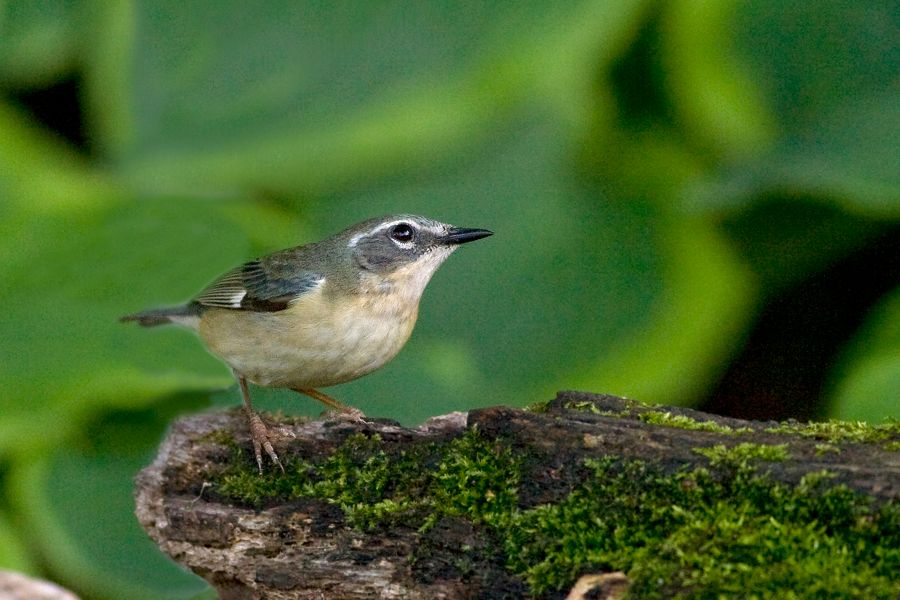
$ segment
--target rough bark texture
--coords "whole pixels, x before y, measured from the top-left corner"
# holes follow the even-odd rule
[[[486,543],[477,530],[462,520],[441,520],[426,535],[403,525],[365,534],[346,525],[341,509],[318,499],[300,499],[259,510],[226,504],[205,484],[203,474],[235,457],[217,440],[222,431],[235,437],[251,462],[247,426],[240,412],[203,414],[180,419],[171,429],[156,460],[136,478],[137,515],[141,523],[163,551],[208,580],[224,598],[497,598],[526,596],[528,587],[508,572],[494,554],[483,552],[484,562],[463,578],[456,565],[464,548],[467,561]],[[314,461],[332,452],[354,432],[378,433],[387,444],[413,444],[425,440],[446,441],[475,426],[488,438],[502,437],[523,458],[524,470],[518,504],[530,507],[564,498],[584,477],[583,458],[603,455],[652,460],[673,471],[683,465],[708,463],[694,448],[721,443],[730,446],[740,442],[790,445],[791,459],[765,465],[773,479],[795,484],[806,473],[828,469],[837,482],[882,501],[900,496],[900,455],[873,444],[842,443],[840,453],[822,452],[815,439],[763,431],[774,423],[746,422],[679,408],[651,407],[695,419],[754,431],[741,436],[648,424],[637,417],[648,408],[620,398],[564,391],[542,413],[499,407],[456,413],[434,419],[417,428],[405,428],[391,422],[292,421],[279,424],[291,434],[278,444],[282,458]],[[598,588],[586,597],[606,597]]]

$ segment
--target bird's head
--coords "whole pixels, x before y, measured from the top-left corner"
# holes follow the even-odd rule
[[[484,229],[460,228],[420,216],[408,215],[396,215],[369,220],[359,224],[343,233],[355,267],[359,269],[362,280],[383,282],[382,287],[394,287],[403,286],[410,295],[419,296],[435,271],[460,244],[476,240],[492,235],[491,231]]]

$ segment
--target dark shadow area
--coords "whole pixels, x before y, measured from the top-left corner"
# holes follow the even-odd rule
[[[84,121],[81,99],[81,77],[77,74],[71,74],[46,87],[15,90],[7,90],[6,93],[12,103],[30,114],[34,119],[66,140],[81,154],[87,156],[91,154],[90,144]]]
[[[868,313],[882,296],[895,287],[900,279],[900,227],[893,226],[871,239],[862,247],[823,270],[784,289],[770,298],[761,309],[745,343],[709,396],[698,408],[703,411],[745,419],[761,420],[794,418],[804,420],[824,417],[826,410],[823,392],[842,349],[862,324]]]

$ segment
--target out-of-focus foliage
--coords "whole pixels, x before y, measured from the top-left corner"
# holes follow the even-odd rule
[[[5,569],[28,573],[35,573],[35,567],[25,547],[23,542],[12,528],[6,516],[0,513],[0,564]]]
[[[321,237],[376,214],[413,211],[460,225],[491,228],[498,235],[460,251],[437,273],[424,298],[417,330],[405,351],[384,370],[332,392],[367,413],[414,423],[430,415],[496,403],[530,404],[562,388],[585,388],[669,403],[692,403],[705,396],[742,346],[759,306],[891,231],[900,213],[900,81],[897,77],[899,14],[893,2],[729,1],[464,3],[359,3],[338,8],[311,2],[166,2],[114,3],[12,0],[0,4],[0,382],[0,566],[33,571],[35,563],[88,598],[151,597],[187,598],[208,593],[198,580],[163,561],[131,517],[130,478],[152,455],[164,421],[176,412],[238,401],[226,368],[204,352],[194,335],[174,329],[141,330],[116,323],[119,314],[186,299],[221,272],[252,256]],[[877,307],[843,353],[837,370],[823,364],[837,417],[878,419],[898,411],[897,293]],[[33,96],[71,88],[79,95],[76,147],[52,130],[60,118]],[[290,393],[255,389],[259,407],[317,414],[318,407]]]
[[[741,71],[741,84],[753,88],[754,98],[763,98],[768,107],[768,143],[739,148],[741,157],[724,162],[710,187],[698,191],[698,197],[711,206],[726,206],[752,202],[764,192],[806,193],[825,198],[853,212],[896,217],[900,214],[900,160],[897,137],[900,125],[897,33],[900,28],[900,16],[893,3],[876,1],[860,5],[849,0],[821,4],[790,2],[746,2],[733,4],[732,19],[721,20],[720,25],[734,32],[733,45],[738,49],[737,64],[726,54],[704,71],[673,65],[671,72],[680,80],[678,106],[699,125],[725,116],[703,93],[691,94],[694,89],[708,87],[703,81],[726,81]],[[693,21],[702,12],[719,13],[721,9],[700,5],[730,4],[684,2],[687,29],[676,40],[693,46],[714,40],[707,36],[697,37]],[[730,136],[740,143],[744,138],[716,130],[717,123],[708,123],[697,135],[711,138],[708,143],[727,144]],[[705,60],[723,54],[707,44]],[[724,96],[723,106],[738,109],[733,96]],[[684,56],[673,47],[671,56]],[[754,111],[746,116],[759,118]]]
[[[91,596],[153,600],[182,599],[210,600],[216,596],[201,580],[173,566],[142,531],[133,514],[133,475],[153,457],[160,432],[176,407],[182,410],[199,406],[197,399],[182,395],[165,400],[156,413],[150,410],[112,413],[94,424],[90,433],[76,437],[70,443],[21,466],[11,481],[14,507],[22,517],[29,542],[36,545],[46,563],[71,587],[90,591]]]
[[[897,289],[870,313],[856,337],[848,346],[841,369],[837,369],[835,375],[836,387],[833,391],[833,414],[837,417],[876,420],[888,415],[898,417],[898,391],[900,387],[900,289]]]

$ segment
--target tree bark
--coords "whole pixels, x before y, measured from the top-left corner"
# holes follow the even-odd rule
[[[320,499],[300,498],[258,510],[224,503],[204,481],[204,475],[235,459],[221,442],[223,433],[235,437],[247,460],[252,461],[247,427],[241,412],[201,414],[183,418],[174,423],[156,458],[136,479],[137,517],[165,553],[208,580],[224,599],[265,598],[498,598],[527,596],[527,587],[487,551],[484,563],[463,578],[454,567],[462,549],[478,549],[484,542],[476,527],[461,519],[441,520],[425,534],[403,524],[366,534],[347,525],[340,508]],[[563,391],[540,413],[500,406],[441,416],[413,429],[389,421],[355,422],[346,420],[286,421],[279,424],[286,434],[279,443],[279,455],[314,462],[328,455],[353,433],[378,434],[387,443],[402,445],[426,441],[447,442],[475,426],[487,439],[503,438],[524,461],[518,501],[522,509],[560,500],[579,485],[584,458],[606,455],[652,461],[671,471],[687,465],[706,465],[709,460],[694,451],[698,447],[744,443],[789,445],[790,459],[764,465],[773,479],[794,485],[806,474],[826,469],[841,483],[880,502],[900,496],[900,455],[877,444],[840,443],[841,452],[822,451],[821,440],[792,434],[766,432],[774,423],[746,422],[673,407],[647,407],[617,397]],[[651,410],[686,416],[696,421],[752,430],[739,435],[649,424],[639,415]],[[419,558],[414,567],[408,558],[416,553]]]

